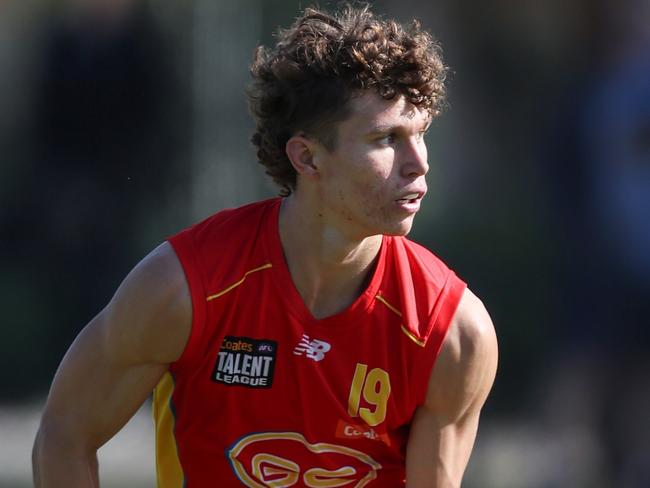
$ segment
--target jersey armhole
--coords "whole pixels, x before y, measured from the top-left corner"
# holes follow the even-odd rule
[[[170,366],[176,368],[192,361],[196,356],[196,352],[201,341],[201,337],[205,328],[207,309],[205,299],[205,287],[200,272],[200,268],[197,263],[191,236],[186,230],[168,239],[178,258],[182,266],[189,288],[192,305],[192,318],[190,335],[186,345],[179,359]]]
[[[430,360],[429,367],[424,370],[425,384],[428,386],[421,390],[421,394],[417,401],[419,405],[423,404],[428,387],[429,379],[441,350],[445,338],[452,322],[454,316],[467,285],[451,269],[432,313],[431,323],[425,348],[427,356]]]

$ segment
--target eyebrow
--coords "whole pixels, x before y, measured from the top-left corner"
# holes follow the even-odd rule
[[[373,126],[369,128],[368,133],[377,133],[392,132],[399,128],[401,126],[391,125],[379,125],[377,126]]]
[[[368,128],[370,129],[366,132],[369,134],[382,133],[388,133],[403,130],[405,126],[403,125],[379,125]],[[422,131],[427,131],[431,126],[433,121],[432,119],[428,119]]]

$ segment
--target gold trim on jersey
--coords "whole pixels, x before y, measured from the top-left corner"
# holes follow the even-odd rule
[[[170,372],[166,372],[163,376],[154,390],[152,407],[155,426],[156,470],[158,488],[180,488],[184,486],[184,475],[178,454],[176,441],[174,433],[175,417],[171,401],[175,386],[173,377]]]
[[[400,317],[402,316],[402,313],[395,307],[388,302],[385,298],[378,294],[377,294],[375,298],[381,302]]]
[[[218,293],[211,295],[206,298],[207,302],[213,300],[222,296],[243,283],[246,280],[247,276],[258,271],[271,268],[272,264],[267,262],[266,264],[252,269],[244,273],[243,277],[239,280]]]
[[[407,329],[402,323],[401,325],[401,329],[404,334],[416,344],[421,347],[425,347],[426,341],[420,338]],[[402,318],[402,313],[398,309],[392,305],[381,295],[377,294],[375,298],[382,303],[393,312]]]
[[[295,432],[262,432],[248,435],[240,439],[227,452],[232,468],[239,479],[244,485],[251,488],[280,487],[287,487],[295,485],[302,478],[303,483],[310,487],[336,487],[348,485],[353,481],[349,476],[354,475],[356,471],[353,466],[345,466],[334,471],[313,467],[302,474],[301,468],[294,460],[283,458],[278,455],[265,452],[258,452],[250,459],[250,465],[245,466],[239,456],[244,450],[257,443],[267,441],[295,441],[311,452],[317,454],[335,453],[352,457],[369,467],[368,471],[353,487],[362,488],[377,478],[377,471],[383,467],[366,453],[344,446],[322,442],[312,443],[308,442],[302,434]],[[275,480],[263,481],[267,475],[274,476]],[[252,450],[265,449],[269,447],[263,445],[257,449]],[[279,480],[276,475],[284,475]],[[258,483],[260,479],[264,484]]]
[[[426,343],[426,341],[421,339],[416,336],[411,332],[403,325],[401,325],[401,329],[403,333],[419,346],[421,347],[425,347]]]

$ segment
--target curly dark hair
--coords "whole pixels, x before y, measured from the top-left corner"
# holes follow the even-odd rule
[[[349,117],[349,100],[357,92],[373,88],[386,100],[402,94],[413,104],[428,110],[432,116],[438,116],[445,104],[446,93],[444,83],[447,71],[442,59],[440,47],[415,19],[407,28],[394,21],[381,19],[371,12],[367,4],[357,8],[349,4],[336,15],[308,7],[290,28],[279,31],[277,45],[273,48],[257,47],[250,70],[254,80],[247,92],[250,109],[256,121],[256,130],[251,140],[256,147],[258,161],[267,168],[266,172],[282,189],[280,194],[287,197],[296,187],[296,173],[285,152],[286,143],[292,135],[301,132],[317,139],[331,151],[336,145],[335,124]]]

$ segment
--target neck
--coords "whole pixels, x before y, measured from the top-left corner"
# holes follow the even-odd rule
[[[326,220],[324,213],[302,201],[295,194],[284,199],[280,212],[279,233],[286,261],[294,283],[305,304],[317,319],[341,312],[355,301],[367,285],[381,246],[382,236],[352,236]]]

